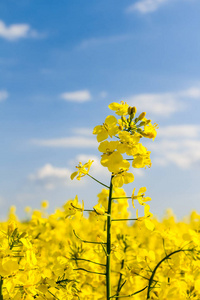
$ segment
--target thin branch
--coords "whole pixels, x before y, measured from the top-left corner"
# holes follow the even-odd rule
[[[119,294],[123,286],[126,282],[126,280],[122,283],[124,284],[121,284],[122,278],[122,273],[120,272],[118,283],[117,291],[116,295],[116,299],[118,295],[119,297]],[[121,263],[121,271],[124,267],[124,258]],[[124,253],[126,249],[125,247],[124,251]]]
[[[78,283],[78,281],[77,280],[63,279],[61,280],[56,281],[56,284],[59,284],[65,282],[74,282]]]
[[[98,244],[102,244],[100,245],[105,244],[107,243],[98,242],[88,241],[81,239],[76,233],[74,229],[73,231],[74,235],[80,240],[85,243]]]
[[[71,205],[71,206],[75,209],[82,212],[88,211],[87,212],[89,211],[90,212],[96,212],[94,210],[86,209],[84,209],[74,206],[72,202]]]
[[[107,256],[107,252],[103,244],[101,244],[101,245],[106,256]],[[105,244],[106,244],[106,243],[105,242]]]
[[[77,259],[74,258],[73,260],[78,260],[90,262],[94,264],[101,265],[99,266],[104,266],[104,267],[107,265],[99,263],[86,259],[82,258],[75,258]]]
[[[115,295],[110,297],[110,299],[113,298],[123,298],[127,297],[125,298],[131,297],[143,291],[147,288],[147,286],[142,289],[129,295],[125,295],[117,296]]]
[[[58,298],[52,293],[48,290],[48,291],[55,299],[59,300],[59,298]]]
[[[176,250],[172,252],[166,256],[160,261],[158,263],[155,267],[149,280],[149,283],[147,293],[147,299],[150,299],[150,293],[152,288],[151,287],[153,281],[154,281],[153,279],[156,272],[158,268],[161,264],[164,261],[169,259],[171,255],[172,256],[174,254],[181,252],[189,251],[193,251],[193,249],[180,249]]]
[[[106,273],[95,272],[87,270],[83,268],[78,268],[76,269],[72,269],[76,271],[77,270],[84,271],[90,273],[102,275],[106,275]]]
[[[137,219],[112,219],[112,221],[130,221],[134,220],[137,221],[139,219],[135,218]]]
[[[100,184],[109,189],[109,186],[106,185],[101,182],[89,174],[87,173],[88,176]]]
[[[123,199],[132,199],[132,197],[113,197],[112,200]]]

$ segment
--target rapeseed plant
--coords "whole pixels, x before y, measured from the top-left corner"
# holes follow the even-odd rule
[[[101,154],[101,164],[110,171],[110,183],[106,184],[93,177],[89,173],[93,161],[89,161],[83,164],[80,162],[75,172],[71,175],[71,179],[84,180],[83,176],[88,176],[103,186],[102,190],[98,195],[98,202],[90,209],[85,209],[84,202],[80,205],[77,194],[74,199],[70,199],[60,208],[50,215],[47,214],[48,201],[41,202],[41,210],[33,210],[29,207],[24,208],[31,219],[24,222],[19,221],[15,212],[15,207],[11,207],[8,220],[0,223],[0,300],[51,300],[55,299],[88,300],[130,299],[141,300],[147,299],[162,300],[173,300],[200,299],[200,215],[196,212],[192,212],[187,222],[176,222],[175,218],[169,211],[167,217],[160,221],[155,218],[150,211],[149,201],[152,199],[146,195],[146,187],[141,187],[137,193],[135,187],[131,196],[127,196],[122,185],[134,182],[134,175],[130,169],[151,167],[150,152],[139,141],[144,138],[154,139],[156,135],[157,124],[152,124],[143,111],[137,118],[137,109],[123,102],[109,104],[109,108],[115,112],[117,117],[110,115],[106,118],[104,123],[95,127],[93,132],[97,137]],[[131,218],[128,209],[130,201],[135,209],[136,200],[144,209],[144,215],[139,217],[137,209],[135,218]],[[84,216],[84,211],[88,211],[88,217]]]

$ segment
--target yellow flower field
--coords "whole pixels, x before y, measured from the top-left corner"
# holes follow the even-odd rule
[[[146,188],[142,187],[137,191],[133,188],[132,195],[126,195],[122,186],[134,182],[134,168],[145,168],[151,166],[150,152],[142,144],[140,140],[146,138],[154,140],[156,136],[157,124],[152,124],[143,111],[136,117],[137,109],[123,102],[110,104],[109,108],[114,111],[119,119],[112,115],[108,116],[103,124],[95,127],[93,132],[97,137],[101,159],[101,164],[109,170],[111,177],[109,185],[101,182],[89,174],[93,161],[78,164],[77,169],[71,176],[72,180],[84,180],[84,176],[88,176],[104,187],[97,196],[97,201],[91,209],[85,208],[84,202],[79,203],[77,194],[49,216],[46,211],[49,202],[45,201],[41,204],[41,211],[34,211],[28,221],[18,221],[12,206],[7,222],[0,223],[0,300],[58,299],[89,300],[130,299],[141,300],[148,299],[171,300],[200,299],[200,216],[195,211],[189,216],[187,221],[177,221],[171,212],[161,221],[157,220],[150,211],[149,201],[152,199],[146,195]],[[130,215],[129,206],[135,207],[137,201],[144,209],[144,215],[139,218],[136,210],[134,218]],[[31,208],[26,208],[28,213]]]

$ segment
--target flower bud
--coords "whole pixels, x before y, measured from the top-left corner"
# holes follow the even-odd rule
[[[138,120],[138,121],[143,119],[145,117],[146,113],[147,112],[143,112],[139,115]]]
[[[136,107],[131,107],[129,106],[128,110],[128,114],[131,115],[135,114],[137,111]]]
[[[131,110],[133,108],[129,106],[128,109],[128,114],[131,115]]]
[[[132,110],[131,113],[134,114],[138,111],[137,110],[135,106],[131,108],[133,109]]]
[[[138,126],[139,127],[146,125],[146,122],[142,121]]]
[[[135,106],[131,107],[130,105],[128,109],[128,114],[132,117],[134,117],[135,113],[136,115],[137,110]]]

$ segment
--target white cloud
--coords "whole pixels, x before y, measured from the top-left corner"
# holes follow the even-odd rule
[[[132,106],[136,106],[139,111],[145,111],[152,114],[161,116],[162,117],[168,117],[174,113],[181,110],[186,109],[187,105],[185,100],[200,100],[200,88],[195,86],[188,89],[175,92],[159,93],[155,93],[139,94],[133,95],[127,98],[127,102]],[[184,104],[183,102],[184,99]]]
[[[125,11],[129,13],[137,11],[144,14],[153,12],[155,11],[161,6],[167,2],[169,2],[169,0],[141,0],[129,6]]]
[[[163,166],[169,165],[171,163],[175,164],[178,167],[182,169],[188,169],[196,165],[200,165],[200,125],[183,125],[179,125],[162,127],[158,129],[158,138],[157,142],[148,144],[148,148],[155,154],[154,162],[158,165]]]
[[[165,138],[196,138],[199,136],[200,130],[200,126],[194,125],[171,125],[173,126],[162,127],[158,129],[159,135],[160,137]]]
[[[77,46],[77,49],[80,50],[90,48],[95,46],[99,46],[105,44],[111,44],[119,42],[122,42],[130,39],[131,37],[132,36],[127,34],[123,34],[121,35],[109,36],[105,37],[91,38],[86,39],[81,42],[80,45]]]
[[[196,86],[192,87],[188,89],[181,91],[177,93],[177,96],[185,98],[186,97],[193,99],[199,99],[200,101],[200,87],[194,87]]]
[[[160,165],[167,165],[170,163],[172,163],[182,169],[188,169],[196,165],[197,163],[199,167],[200,161],[200,140],[189,140],[185,139],[181,141],[176,141],[166,140],[165,142],[161,142],[157,145],[156,150],[154,147],[154,152],[156,152],[157,156],[157,157],[154,162]]]
[[[13,24],[9,26],[7,26],[1,19],[0,21],[0,37],[1,37],[10,41],[12,41],[17,40],[22,38],[37,37],[38,35],[38,34],[35,30],[31,29],[30,25],[26,24]]]
[[[67,101],[78,102],[85,102],[91,100],[91,96],[90,91],[86,90],[79,90],[81,91],[67,92],[60,95],[61,98]]]
[[[45,187],[47,189],[53,189],[59,186],[65,186],[71,183],[70,178],[71,173],[72,173],[69,169],[65,168],[61,168],[55,167],[48,163],[41,168],[37,170],[34,174],[30,174],[29,176],[29,180],[30,180]]]
[[[106,91],[102,91],[100,94],[101,99],[102,98],[106,98],[108,94]]]
[[[72,172],[76,171],[75,165],[76,166],[81,162],[84,164],[90,160],[94,161],[92,165],[90,173],[91,175],[101,177],[102,174],[106,180],[110,178],[109,173],[100,163],[100,157],[93,155],[80,154],[73,159],[68,162],[70,168],[60,168],[56,167],[49,163],[45,164],[44,166],[40,168],[34,173],[29,175],[28,178],[29,180],[46,189],[51,190],[60,187],[64,187],[68,186],[72,187],[83,186],[87,185],[91,181],[87,177],[80,181],[70,179]]]
[[[127,101],[129,105],[136,106],[139,111],[145,111],[152,114],[169,117],[172,114],[179,110],[184,108],[184,105],[180,102],[179,101],[178,97],[174,94],[166,93],[162,93],[164,94],[143,94],[135,95],[131,97],[129,97]]]
[[[39,146],[50,147],[70,148],[86,148],[97,147],[98,145],[95,139],[79,136],[74,136],[76,137],[71,137],[52,139],[35,139],[31,140],[31,144],[32,143]]]
[[[81,135],[92,136],[93,129],[91,128],[86,128],[80,127],[82,128],[74,128],[73,131],[75,134]]]
[[[6,100],[7,99],[9,95],[7,91],[3,90],[1,90],[0,93],[0,102]]]

